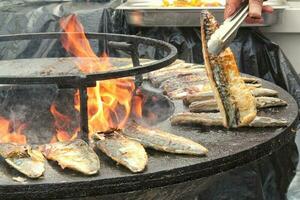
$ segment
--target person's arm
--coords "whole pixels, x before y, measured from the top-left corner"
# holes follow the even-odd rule
[[[263,22],[262,13],[263,12],[271,13],[273,11],[272,7],[268,6],[263,6],[263,0],[249,0],[249,14],[245,21],[247,23],[261,23]],[[225,19],[229,17],[237,11],[241,5],[242,1],[243,0],[227,0],[226,3],[224,14],[224,17]]]

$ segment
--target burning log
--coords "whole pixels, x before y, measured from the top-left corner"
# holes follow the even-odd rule
[[[189,139],[172,134],[156,129],[150,129],[146,127],[139,125],[135,122],[131,122],[125,129],[123,133],[125,136],[140,143],[145,147],[148,147],[160,151],[179,154],[202,155],[207,155],[208,150],[200,144],[193,141]]]
[[[37,178],[41,177],[44,173],[45,169],[44,158],[42,154],[39,150],[33,149],[28,145],[21,145],[9,143],[4,143],[0,144],[0,153],[1,157],[3,157],[7,163],[21,173],[25,175],[30,178]]]
[[[198,101],[192,102],[189,106],[189,108],[190,112],[210,112],[219,111],[216,100],[212,99],[210,100]],[[286,106],[287,104],[287,102],[281,99],[273,97],[256,97],[256,108],[261,109],[265,108],[274,107]]]
[[[187,112],[185,113],[179,113],[175,115],[174,115],[170,118],[171,124],[172,125],[187,125],[206,126],[223,126],[222,120],[223,121],[222,117],[220,113],[193,113]],[[254,120],[249,124],[246,126],[253,127],[280,127],[287,126],[288,122],[285,120],[274,119],[269,117],[264,117],[256,116]]]
[[[134,173],[138,172],[142,172],[145,168],[147,164],[148,160],[147,154],[143,146],[139,143],[133,140],[127,138],[122,135],[119,131],[116,130],[108,133],[101,132],[103,133],[95,133],[92,137],[95,142],[97,147],[104,153],[112,159],[118,163],[126,167]]]
[[[188,106],[189,105],[193,102],[197,101],[201,101],[210,100],[214,99],[214,95],[212,91],[208,91],[206,92],[201,92],[193,94],[186,95],[183,99],[183,103]],[[274,90],[265,88],[251,88],[251,87],[249,88],[253,96],[258,97],[274,97],[278,96],[278,92]]]
[[[47,144],[40,146],[40,149],[46,158],[50,160],[57,161],[62,168],[62,169],[67,168],[80,172],[86,175],[90,175],[97,174],[100,168],[100,162],[98,156],[88,144],[82,140],[77,139],[77,140],[65,142],[58,142],[50,144]]]

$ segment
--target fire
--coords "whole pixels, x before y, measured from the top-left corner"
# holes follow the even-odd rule
[[[54,125],[56,129],[56,133],[52,138],[50,142],[51,143],[59,141],[68,141],[76,139],[79,131],[79,128],[77,128],[73,131],[72,132],[72,134],[67,133],[69,132],[67,131],[72,130],[71,124],[71,118],[68,116],[63,114],[58,111],[55,104],[52,104],[50,108],[50,112],[51,112],[55,120],[54,121]]]
[[[174,6],[175,7],[215,7],[222,6],[222,3],[218,0],[162,0],[162,5],[166,7]]]
[[[26,124],[23,123],[17,126],[18,127],[13,127],[13,125],[16,125],[9,120],[2,117],[0,117],[0,143],[13,143],[22,144],[26,144],[26,137],[23,132],[26,127]]]
[[[87,89],[88,97],[88,106],[89,130],[91,134],[100,131],[105,131],[113,128],[117,128],[119,129],[124,127],[131,113],[133,112],[137,115],[141,116],[141,103],[138,98],[134,97],[133,96],[135,89],[135,84],[131,78],[120,78],[111,80],[99,81],[96,83],[96,87],[92,87]],[[110,70],[112,66],[107,55],[103,54],[100,58],[94,53],[84,33],[84,29],[83,27],[74,15],[68,17],[61,20],[60,25],[66,33],[61,40],[64,48],[71,54],[80,60],[76,63],[80,70],[86,73],[92,73],[102,71]],[[79,99],[79,92],[77,91],[74,101],[75,103],[75,107],[78,111],[80,110]],[[70,32],[75,32],[78,34],[73,34]],[[135,105],[134,109],[131,105]],[[88,59],[82,57],[88,57]]]

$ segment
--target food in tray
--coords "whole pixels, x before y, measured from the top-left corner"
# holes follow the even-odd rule
[[[93,150],[84,140],[77,139],[73,141],[62,142],[58,142],[49,144],[41,145],[40,149],[46,158],[50,160],[57,161],[59,165],[63,168],[68,168],[82,173],[86,175],[90,175],[97,174],[100,168],[100,163],[99,159],[97,155]]]
[[[163,6],[166,7],[215,7],[222,6],[221,2],[216,0],[162,0],[163,2]]]
[[[222,115],[219,113],[199,113],[183,112],[185,113],[180,113],[173,115],[170,119],[172,125],[186,125],[191,126],[189,125],[198,126],[223,126],[223,122]],[[258,128],[267,127],[283,127],[288,125],[288,123],[286,120],[270,118],[271,117],[264,117],[256,116],[254,120],[249,124],[248,124],[244,126],[251,127],[260,127]]]
[[[143,146],[138,142],[134,140],[129,139],[123,135],[120,130],[117,130],[106,133],[94,133],[93,138],[97,147],[105,154],[118,163],[126,167],[133,172],[142,172],[146,166],[148,161],[148,157],[146,152]]]
[[[215,56],[209,53],[207,47],[207,43],[210,37],[217,29],[219,25],[213,15],[207,11],[201,13],[201,25],[202,49],[205,63],[205,67],[209,81],[219,108],[223,121],[223,125],[226,127],[236,127],[245,126],[250,123],[256,116],[256,105],[254,97],[244,82],[239,73],[237,65],[233,54],[230,48],[227,48],[217,56]]]
[[[200,144],[193,141],[189,139],[179,136],[160,130],[153,128],[151,129],[133,122],[132,122],[124,129],[124,135],[127,137],[140,143],[145,147],[151,148],[157,150],[172,153],[180,154],[201,155],[207,155],[208,150]]]
[[[41,177],[44,174],[45,170],[45,160],[42,154],[39,150],[35,149],[32,149],[31,146],[27,145],[23,145],[8,143],[4,143],[0,144],[0,153],[1,157],[3,157],[8,164],[21,173],[25,175],[30,178],[37,178]]]

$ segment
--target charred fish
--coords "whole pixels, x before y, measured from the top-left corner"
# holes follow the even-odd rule
[[[207,11],[201,13],[201,26],[202,48],[204,56],[205,66],[206,72],[221,114],[223,121],[224,127],[236,127],[248,125],[256,116],[256,108],[255,99],[241,77],[238,70],[233,53],[229,48],[226,49],[217,56],[210,55],[207,48],[207,43],[210,37],[219,26],[217,22],[213,16]]]
[[[194,113],[186,112],[184,113],[179,113],[175,115],[173,115],[170,119],[172,125],[186,125],[205,126],[223,126],[222,120],[223,122],[222,115],[219,113]],[[264,117],[256,116],[256,118],[249,124],[246,126],[253,127],[283,127],[288,125],[288,121],[279,119],[275,119],[268,117]]]
[[[3,157],[7,163],[18,171],[30,178],[38,178],[42,176],[44,174],[45,170],[45,160],[42,154],[39,150],[33,149],[28,145],[21,145],[9,143],[3,143],[1,144],[0,145],[0,153],[1,157]]]
[[[96,133],[93,135],[93,139],[95,142],[97,147],[104,153],[112,159],[117,162],[131,170],[133,172],[142,172],[146,166],[148,161],[148,157],[146,152],[144,148],[140,143],[125,137],[121,134],[116,131],[109,133]]]
[[[52,143],[40,146],[40,149],[46,158],[50,160],[57,161],[59,165],[63,168],[68,168],[82,173],[86,175],[90,175],[97,174],[100,168],[100,163],[99,159],[97,155],[93,150],[86,142],[82,140],[77,139],[73,141],[61,142]]]
[[[151,148],[160,151],[179,154],[202,155],[207,155],[208,150],[200,144],[186,138],[169,133],[156,129],[151,128],[151,129],[133,122],[132,121],[125,129],[123,133],[125,136],[140,143],[145,147]]]

